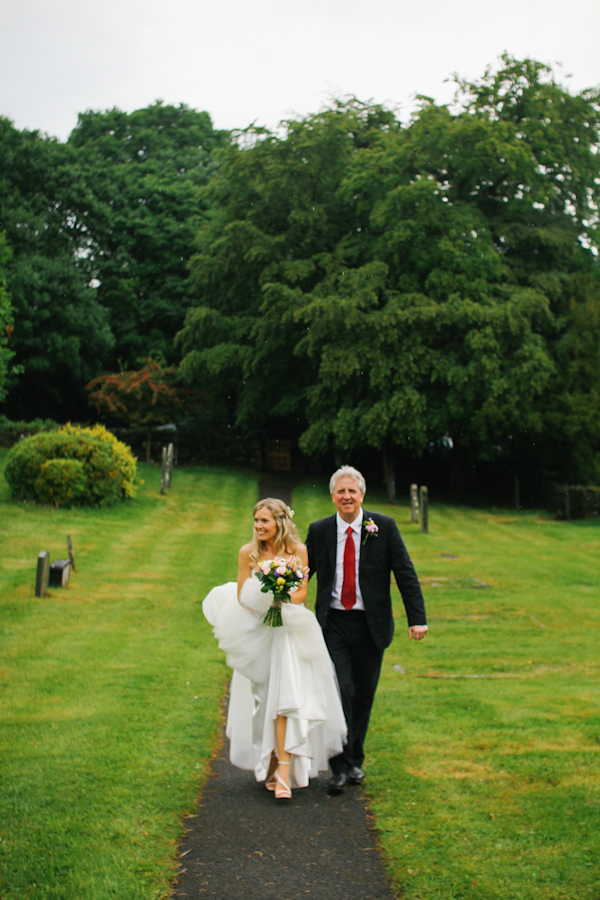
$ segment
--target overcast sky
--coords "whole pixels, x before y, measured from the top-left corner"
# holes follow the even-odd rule
[[[37,129],[65,140],[74,126],[79,112],[117,107],[130,112],[159,100],[209,111],[217,128],[245,127],[253,121],[274,128],[282,118],[319,111],[332,95],[354,94],[360,99],[393,104],[406,119],[417,93],[429,95],[439,102],[449,102],[454,91],[445,81],[454,71],[469,79],[478,78],[505,51],[518,58],[530,57],[552,65],[559,63],[558,79],[575,91],[600,85],[600,0],[454,0],[210,0],[0,0],[0,114],[12,119],[19,129]]]

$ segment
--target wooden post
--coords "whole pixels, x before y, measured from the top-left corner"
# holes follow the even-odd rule
[[[171,488],[172,479],[173,459],[173,444],[169,443],[167,451],[167,461],[166,484],[166,488]]]
[[[411,519],[414,524],[418,524],[419,520],[419,509],[418,488],[417,484],[412,483],[410,489],[411,513]]]
[[[163,445],[162,452],[162,464],[161,473],[160,494],[163,495],[165,494],[165,490],[167,469],[167,448]]]
[[[49,555],[47,551],[43,551],[39,553],[38,558],[36,578],[35,596],[44,598],[47,594],[49,578]]]
[[[76,571],[76,567],[75,562],[73,546],[72,541],[70,535],[67,535],[67,539],[68,555],[71,567],[73,571]]]
[[[420,491],[421,522],[421,531],[424,533],[428,533],[428,488],[424,486],[421,486]]]

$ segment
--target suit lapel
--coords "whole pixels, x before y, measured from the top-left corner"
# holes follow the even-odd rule
[[[337,530],[336,517],[334,514],[326,524],[326,532],[325,541],[328,553],[332,571],[335,572],[337,543]]]
[[[368,519],[372,517],[371,513],[363,509],[363,518],[361,527],[360,544],[359,567],[359,575],[362,573],[365,562],[370,552],[370,546],[372,542],[373,538],[365,540],[366,533],[364,529],[364,524]]]

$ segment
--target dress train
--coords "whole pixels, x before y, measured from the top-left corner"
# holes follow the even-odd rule
[[[261,620],[274,599],[272,592],[262,593],[260,580],[255,575],[245,581],[238,601],[236,583],[232,582],[213,588],[203,602],[203,611],[233,671],[226,732],[230,742],[230,760],[237,767],[254,770],[257,781],[265,780],[272,752],[276,747],[276,725],[279,714],[287,717],[285,749],[292,757],[291,774],[296,787],[305,787],[311,777],[328,768],[328,759],[340,753],[346,737],[346,727],[335,672],[316,618],[303,604],[283,603],[282,608],[283,625],[279,627],[265,626]]]

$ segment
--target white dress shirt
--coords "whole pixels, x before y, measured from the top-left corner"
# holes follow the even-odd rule
[[[359,565],[363,512],[362,507],[358,515],[352,523],[347,523],[336,512],[337,534],[336,568],[330,608],[338,610],[346,611],[340,601],[343,582],[344,560],[344,553],[347,537],[347,528],[352,527],[355,550],[356,602],[351,610],[365,610],[359,584]]]

